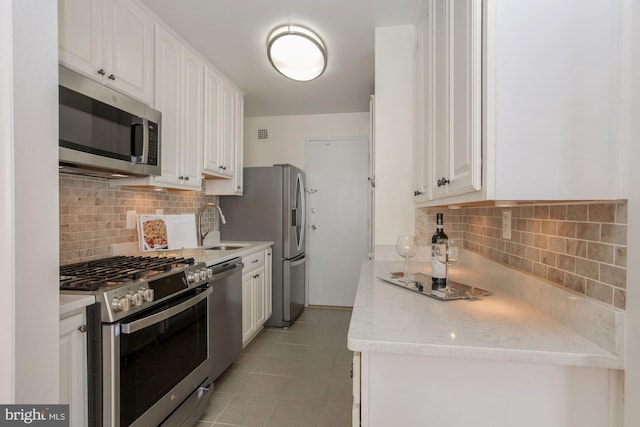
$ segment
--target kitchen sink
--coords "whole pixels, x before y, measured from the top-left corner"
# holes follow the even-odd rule
[[[217,245],[206,248],[205,250],[211,250],[224,251],[241,249],[246,246],[232,245],[227,245],[221,244],[223,245]]]

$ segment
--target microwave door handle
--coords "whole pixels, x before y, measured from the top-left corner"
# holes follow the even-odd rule
[[[148,119],[144,118],[143,120],[142,118],[143,132],[143,149],[141,157],[141,163],[143,164],[147,164],[148,162],[149,146],[149,126]]]

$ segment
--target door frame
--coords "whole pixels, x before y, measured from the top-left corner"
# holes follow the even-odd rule
[[[309,167],[311,163],[310,155],[310,144],[315,141],[328,141],[332,142],[343,141],[364,140],[368,140],[368,180],[370,185],[367,197],[367,221],[369,230],[368,235],[368,255],[370,260],[373,259],[374,249],[374,242],[373,238],[374,234],[374,196],[375,182],[373,156],[374,154],[372,134],[368,136],[320,137],[307,137],[305,141],[305,173],[306,177],[304,190],[305,198],[311,189],[308,187],[309,183]],[[305,307],[309,306],[309,293],[310,279],[309,274],[310,272],[309,263],[307,260],[305,299]],[[307,220],[305,226],[306,230],[305,251],[308,261],[310,257],[309,244],[311,234],[309,230],[310,225],[310,221]],[[305,203],[305,214],[307,219],[310,218],[308,210],[309,208],[309,203]],[[372,98],[371,103],[374,103]]]

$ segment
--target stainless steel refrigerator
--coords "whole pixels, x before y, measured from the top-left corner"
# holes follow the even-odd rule
[[[243,196],[228,196],[220,197],[220,206],[228,220],[226,224],[220,224],[221,240],[228,241],[246,240],[274,242],[272,253],[273,314],[266,322],[266,326],[287,327],[295,320],[304,308],[306,288],[305,223],[305,201],[304,172],[291,165],[283,164],[270,167],[248,167],[243,169],[244,191]]]

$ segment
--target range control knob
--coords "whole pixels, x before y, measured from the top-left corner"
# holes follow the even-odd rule
[[[112,308],[114,312],[124,311],[128,311],[130,306],[128,297],[114,297],[112,301]]]
[[[154,293],[153,289],[149,289],[143,287],[138,290],[138,293],[142,296],[143,300],[149,302],[153,301]]]
[[[127,300],[128,298],[130,302],[130,306],[138,306],[142,305],[143,301],[143,297],[140,293],[131,291],[127,294]]]
[[[187,276],[188,283],[194,283],[196,281],[194,273],[188,273]]]
[[[207,276],[209,279],[213,277],[213,269],[211,268],[207,268]]]

